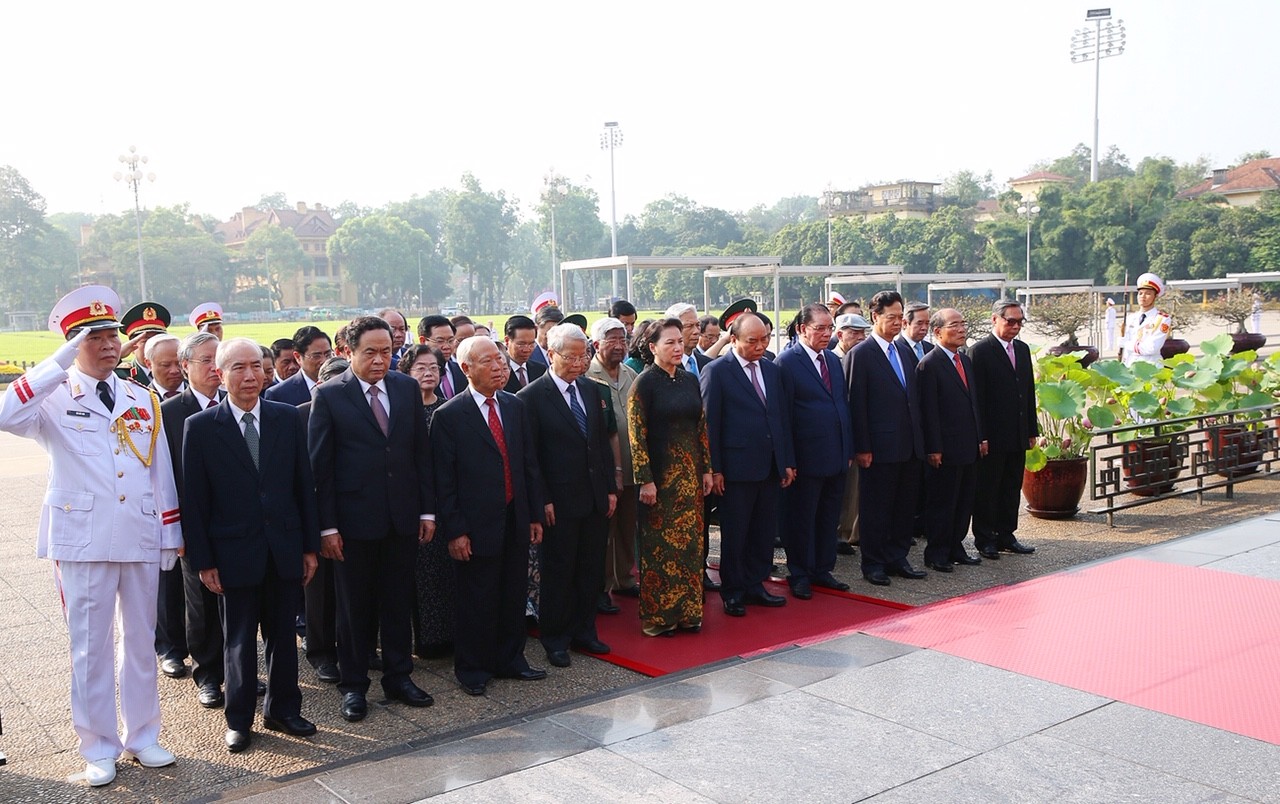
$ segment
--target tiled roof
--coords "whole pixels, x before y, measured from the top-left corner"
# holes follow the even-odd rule
[[[1213,176],[1198,184],[1179,193],[1180,198],[1193,198],[1210,192],[1224,195],[1280,189],[1280,157],[1255,160],[1226,171],[1225,181],[1215,185]]]
[[[1047,171],[1036,171],[1018,178],[1010,179],[1008,183],[1013,184],[1033,182],[1069,182],[1073,179],[1062,175]]]

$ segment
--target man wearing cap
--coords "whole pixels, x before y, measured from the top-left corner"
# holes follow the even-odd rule
[[[151,381],[148,357],[145,353],[145,346],[153,336],[166,333],[172,317],[166,307],[152,301],[145,301],[131,307],[120,319],[126,341],[121,354],[121,363],[116,369],[116,374],[123,379],[129,379],[143,386],[149,385]],[[133,356],[132,362],[125,363],[124,359]]]
[[[1137,362],[1146,362],[1158,365],[1164,364],[1161,350],[1171,331],[1172,320],[1168,313],[1155,307],[1155,300],[1164,293],[1164,282],[1153,273],[1147,272],[1137,278],[1137,297],[1139,309],[1127,315],[1121,346],[1124,365],[1131,366]]]
[[[851,352],[856,345],[864,340],[871,326],[860,314],[844,314],[836,317],[837,339],[836,345],[832,351],[841,359],[843,365],[845,356]]]
[[[626,356],[628,339],[624,322],[615,318],[601,318],[592,326],[592,337],[595,347],[595,355],[586,371],[586,377],[610,388],[609,397],[616,423],[619,460],[614,469],[615,486],[619,489],[616,509],[609,522],[606,552],[604,589],[598,610],[608,613],[617,611],[609,595],[613,592],[637,598],[640,591],[633,570],[636,561],[635,548],[639,488],[634,479],[627,413],[632,386],[638,375],[623,362]]]
[[[207,302],[196,306],[189,315],[189,323],[198,331],[209,332],[215,335],[219,340],[223,340],[223,311],[220,305],[215,302]]]
[[[795,477],[795,459],[790,417],[790,402],[779,367],[762,359],[768,340],[768,329],[753,312],[737,316],[729,328],[734,351],[706,366],[700,381],[705,409],[713,478],[713,492],[721,496],[719,511],[721,539],[720,575],[722,604],[726,615],[744,617],[747,603],[770,607],[785,606],[786,598],[769,593],[762,584],[771,573],[779,491],[789,486]]]
[[[50,455],[49,487],[42,508],[37,541],[37,556],[53,560],[71,643],[71,710],[81,755],[87,763],[83,778],[96,787],[115,779],[115,762],[123,756],[155,768],[174,763],[173,755],[158,745],[161,719],[153,655],[159,570],[173,567],[183,540],[168,444],[162,434],[158,400],[153,393],[113,375],[121,351],[118,295],[107,287],[89,286],[75,290],[54,305],[49,327],[68,341],[9,386],[0,405],[0,429],[36,440]],[[117,683],[122,736],[117,722]]]
[[[548,366],[529,359],[537,345],[537,328],[532,319],[522,315],[513,315],[507,321],[504,327],[504,340],[506,348],[506,354],[510,369],[510,376],[504,390],[510,393],[516,393],[546,372]]]

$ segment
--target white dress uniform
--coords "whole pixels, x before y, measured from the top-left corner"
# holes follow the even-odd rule
[[[156,746],[161,724],[154,653],[158,575],[163,563],[172,566],[183,541],[170,453],[162,429],[157,398],[150,391],[109,374],[106,380],[113,392],[114,406],[109,412],[97,393],[97,380],[73,368],[79,339],[64,345],[9,386],[0,403],[0,429],[36,440],[51,456],[49,484],[42,509],[37,540],[37,556],[52,559],[68,625],[72,666],[71,709],[81,755],[90,763],[115,759]],[[117,724],[116,680],[123,734]]]
[[[1170,316],[1165,312],[1154,307],[1148,311],[1138,310],[1127,315],[1124,336],[1121,344],[1124,351],[1123,365],[1130,366],[1137,362],[1148,362],[1163,366],[1163,359],[1160,352],[1171,331],[1172,321]]]

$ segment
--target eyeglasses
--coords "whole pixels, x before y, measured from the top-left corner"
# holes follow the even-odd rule
[[[829,325],[822,325],[806,324],[807,329],[820,333],[833,331],[833,326]]]
[[[325,360],[333,356],[335,354],[331,349],[323,352],[309,352],[304,354],[304,357],[309,360]]]
[[[1010,325],[1021,326],[1026,323],[1026,317],[1021,317],[1011,318],[1003,315],[999,315],[1003,320]]]
[[[427,342],[437,346],[446,345],[444,344],[454,343],[456,339],[452,337],[434,337],[432,338],[428,338]]]

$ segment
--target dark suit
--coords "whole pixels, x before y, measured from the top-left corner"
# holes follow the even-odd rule
[[[571,641],[597,641],[595,618],[598,595],[603,585],[609,514],[607,495],[616,494],[613,455],[605,421],[603,403],[598,384],[582,376],[573,385],[588,422],[585,437],[550,370],[520,392],[519,397],[525,404],[542,482],[538,495],[545,503],[554,505],[555,525],[547,525],[540,550],[541,580],[539,603],[539,624],[542,644],[548,652],[567,650]]]
[[[523,400],[501,391],[495,395],[508,455],[512,493],[510,504],[506,500],[502,455],[486,419],[470,393],[461,394],[438,408],[432,419],[432,437],[437,489],[438,531],[436,537],[450,541],[468,535],[473,553],[469,561],[455,561],[457,618],[455,649],[455,674],[462,685],[482,685],[495,676],[514,676],[529,668],[523,653],[525,641],[524,613],[528,586],[528,564],[531,523],[543,521],[543,502],[537,493],[540,484],[531,427]]]
[[[1017,367],[1011,364],[1004,346],[993,334],[973,345],[970,354],[974,368],[974,383],[982,403],[983,432],[989,445],[988,455],[979,462],[977,476],[977,497],[974,510],[973,527],[975,546],[980,550],[998,549],[1012,543],[1016,532],[1026,449],[1031,439],[1038,436],[1034,376],[1029,347],[1018,339],[1012,341]]]
[[[784,494],[785,516],[784,544],[791,583],[828,574],[835,567],[837,530],[846,474],[853,453],[854,441],[849,418],[849,411],[843,391],[845,384],[840,361],[826,349],[820,352],[827,367],[830,389],[824,384],[816,363],[799,343],[794,347],[783,351],[774,362],[781,370],[791,401],[790,416],[797,472],[796,479]]]
[[[218,596],[208,590],[200,580],[197,570],[192,567],[188,557],[183,557],[176,569],[161,572],[161,605],[157,629],[165,622],[170,630],[181,628],[185,637],[183,641],[192,659],[192,677],[197,687],[209,684],[221,686],[224,681],[223,633],[218,610]],[[186,419],[202,411],[202,406],[189,386],[179,395],[164,401],[160,409],[165,433],[173,460],[175,484],[180,502],[183,498],[182,447]],[[179,598],[167,597],[166,588],[176,580]],[[219,388],[218,397],[226,396]]]
[[[337,664],[336,601],[333,560],[319,555],[317,569],[311,581],[304,589],[304,615],[306,640],[305,658],[313,668],[318,668],[323,664]],[[297,407],[305,430],[309,432],[309,420],[313,402],[309,401]],[[371,645],[370,652],[376,651],[376,645]]]
[[[927,518],[926,507],[927,502],[926,498],[925,475],[927,464],[922,462],[921,469],[921,478],[918,488],[917,501],[914,516],[912,522],[912,536],[922,537],[927,535],[926,522]],[[903,367],[909,370],[915,370],[923,356],[928,355],[934,348],[934,344],[927,341],[920,341],[922,354],[917,358],[913,345],[905,336],[900,334],[894,342],[904,347],[910,355],[910,364]]]
[[[945,349],[939,348],[927,353],[917,368],[920,394],[925,455],[941,453],[940,467],[925,466],[925,533],[928,539],[924,553],[925,561],[936,564],[950,564],[964,553],[963,542],[967,535],[973,509],[979,446],[983,439],[979,399],[973,384],[974,369],[969,357],[956,353],[964,369],[964,381]]]
[[[411,623],[413,604],[413,577],[421,515],[435,512],[430,453],[418,382],[401,373],[388,373],[383,380],[388,407],[388,435],[382,433],[360,380],[349,370],[317,388],[308,426],[311,462],[315,473],[321,530],[337,530],[342,537],[344,560],[334,562],[340,683],[340,692],[366,694],[369,684],[368,661],[375,634],[380,633],[383,659],[382,683],[384,690],[397,690],[413,671]]]
[[[238,422],[241,413],[228,402],[190,417],[186,422],[183,457],[184,487],[184,536],[187,558],[195,571],[217,568],[224,591],[220,607],[226,640],[225,659],[226,691],[225,714],[229,729],[248,732],[252,724],[256,702],[258,628],[262,630],[267,666],[267,691],[262,710],[266,716],[277,718],[301,715],[301,695],[298,684],[294,621],[300,603],[304,553],[316,553],[320,545],[314,486],[305,435],[299,415],[289,405],[261,400],[259,461],[255,467]]]
[[[695,348],[692,354],[700,374],[703,368],[713,361],[715,358],[704,353]],[[722,355],[728,352],[721,352]]]
[[[546,364],[536,362],[531,359],[524,364],[529,385],[547,372],[548,368]],[[519,377],[513,368],[504,390],[509,393],[517,394],[525,387],[520,384]]]
[[[741,603],[745,593],[764,593],[763,582],[771,572],[780,482],[788,468],[795,468],[790,402],[779,367],[766,360],[757,361],[757,375],[766,395],[762,404],[748,374],[734,353],[708,364],[700,378],[706,416],[712,472],[724,474],[724,490],[719,507],[721,542],[721,596],[726,602]]]
[[[457,361],[452,358],[445,363],[445,370],[448,374],[451,385],[452,394],[449,398],[458,395],[467,388],[468,383],[466,376],[461,369]],[[443,389],[440,394],[443,396]]]
[[[263,395],[265,399],[295,406],[311,401],[311,392],[303,371],[299,370],[291,377],[267,389]]]
[[[918,386],[909,349],[904,345],[893,343],[906,381],[905,387],[890,363],[878,339],[871,335],[852,350],[849,404],[857,453],[872,453],[870,467],[860,469],[860,503],[859,520],[862,570],[866,573],[903,566],[911,545],[911,521],[916,508],[924,452]]]
[[[916,356],[913,345],[905,336],[900,334],[893,342],[905,347],[911,359],[911,368],[914,369],[918,364],[924,355],[928,355],[936,346],[928,341],[921,341],[920,344],[923,354],[920,358]]]

